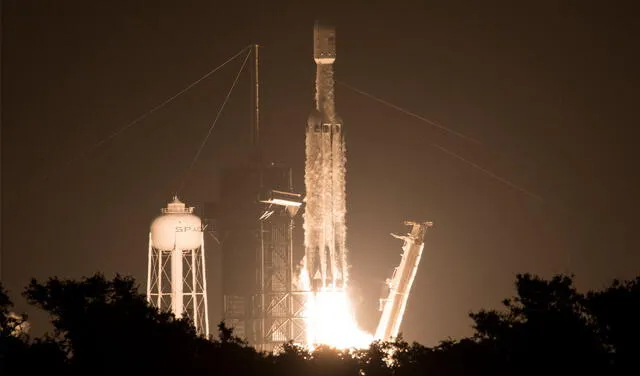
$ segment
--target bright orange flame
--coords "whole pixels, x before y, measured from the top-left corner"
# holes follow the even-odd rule
[[[356,323],[355,316],[346,290],[342,288],[323,288],[316,292],[309,292],[306,299],[305,316],[307,335],[307,346],[312,350],[319,345],[325,345],[339,349],[358,348],[367,348],[373,340],[373,335],[361,330]],[[303,276],[302,280],[309,280]],[[307,274],[304,269],[302,273]]]

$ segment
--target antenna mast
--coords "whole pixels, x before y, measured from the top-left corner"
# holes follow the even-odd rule
[[[261,146],[260,139],[260,134],[259,99],[259,45],[255,43],[254,48],[254,94],[253,92],[254,102],[253,127],[252,134],[253,146],[259,154]]]
[[[3,26],[2,22],[3,12],[3,6],[4,4],[2,0],[0,0],[0,282],[2,282],[3,272],[2,245],[3,241],[2,236],[2,174],[2,72],[2,52]]]

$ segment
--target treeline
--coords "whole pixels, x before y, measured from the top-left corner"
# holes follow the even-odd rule
[[[0,285],[0,375],[108,375],[123,374],[176,375],[187,374],[210,375],[260,375],[333,376],[434,375],[576,375],[580,374],[621,375],[640,374],[640,277],[629,281],[616,281],[608,288],[583,294],[576,291],[571,276],[557,276],[549,280],[529,275],[517,275],[515,297],[505,300],[503,309],[471,313],[475,335],[459,340],[448,340],[435,347],[428,347],[415,343],[409,344],[401,339],[393,343],[374,343],[368,350],[342,351],[321,347],[311,353],[290,343],[277,353],[259,353],[221,323],[217,339],[199,338],[189,322],[159,311],[148,305],[144,296],[138,293],[134,279],[117,276],[112,280],[96,275],[79,281],[52,278],[43,283],[33,279],[23,294],[31,304],[50,313],[54,332],[41,338],[30,338],[24,329],[25,317],[13,314],[11,301]]]

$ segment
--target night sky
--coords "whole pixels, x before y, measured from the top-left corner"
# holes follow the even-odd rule
[[[433,220],[402,328],[406,338],[428,344],[471,333],[468,311],[495,307],[512,293],[515,273],[575,273],[579,288],[600,288],[614,277],[629,278],[640,272],[637,134],[638,122],[638,24],[632,1],[425,2],[413,1],[322,2],[112,1],[12,1],[3,1],[2,82],[3,115],[2,148],[3,281],[21,309],[31,314],[35,333],[45,329],[45,315],[28,308],[19,294],[31,277],[79,277],[97,272],[131,274],[145,286],[149,224],[178,188],[242,61],[237,59],[181,97],[96,149],[91,146],[140,116],[251,43],[261,43],[262,125],[266,156],[294,167],[296,190],[303,192],[304,136],[306,121],[313,104],[315,67],[312,57],[312,31],[315,18],[332,21],[337,27],[336,78],[479,141],[474,143],[385,106],[343,86],[336,86],[336,108],[344,120],[347,146],[348,241],[356,306],[362,328],[373,331],[378,319],[377,305],[384,283],[400,260],[401,242],[388,234],[405,231],[402,220]],[[203,203],[217,200],[219,168],[239,164],[248,148],[250,121],[250,75],[245,72],[179,196],[200,209]],[[207,255],[211,301],[219,295],[219,251],[211,244]],[[538,201],[432,145],[440,146],[542,198]],[[214,325],[219,307],[212,303],[211,321]]]

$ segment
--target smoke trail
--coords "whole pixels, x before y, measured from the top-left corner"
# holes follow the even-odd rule
[[[315,140],[309,134],[311,130],[308,130],[305,142],[306,146],[305,177],[306,195],[305,199],[306,203],[305,211],[303,215],[304,222],[303,226],[304,230],[304,242],[306,251],[305,260],[305,268],[307,273],[312,273],[315,271],[316,255],[320,240],[318,231],[319,225],[319,215],[321,211],[319,207],[321,201],[319,196],[323,189],[318,186],[319,154]],[[310,129],[313,126],[310,119],[309,124]],[[315,277],[310,274],[309,278]]]
[[[328,64],[326,65],[321,65],[320,67],[322,71],[322,78],[321,82],[324,95],[322,106],[323,110],[327,117],[327,121],[332,125],[336,123],[335,110],[334,83],[334,79],[333,64]]]
[[[336,228],[336,247],[338,254],[339,267],[341,271],[343,284],[346,288],[348,280],[348,269],[346,239],[346,147],[343,136],[341,133],[335,135],[334,145],[337,149],[334,154],[334,170],[337,174],[334,178],[335,185],[334,190],[334,221]]]

